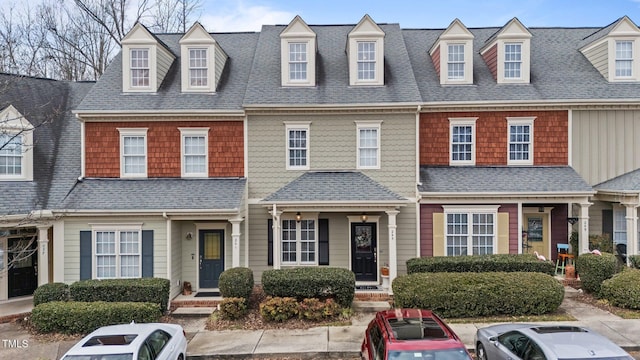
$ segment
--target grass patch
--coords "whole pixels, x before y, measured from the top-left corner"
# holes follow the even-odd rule
[[[562,311],[557,311],[553,313],[540,315],[532,315],[512,316],[508,315],[500,316],[483,317],[463,318],[447,318],[444,320],[448,323],[456,323],[460,324],[469,323],[487,323],[518,322],[537,322],[560,321],[578,321],[575,317]]]

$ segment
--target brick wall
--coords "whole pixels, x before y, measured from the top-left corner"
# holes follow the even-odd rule
[[[85,176],[90,177],[120,177],[120,136],[118,128],[147,128],[147,151],[148,177],[181,177],[180,128],[209,128],[209,177],[239,177],[244,176],[244,148],[243,123],[239,121],[139,121],[137,122],[89,122],[85,124]]]
[[[507,144],[508,140],[507,117],[535,117],[533,135],[534,165],[568,165],[568,111],[499,111],[497,112],[474,112],[422,113],[420,119],[420,165],[449,165],[449,153],[450,149],[449,136],[449,118],[478,118],[476,122],[476,166],[507,165]]]

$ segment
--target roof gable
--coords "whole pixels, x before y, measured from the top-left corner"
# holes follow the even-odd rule
[[[286,28],[280,33],[280,38],[292,38],[311,37],[315,38],[316,34],[306,23],[299,15],[296,15]]]
[[[122,44],[158,44],[159,42],[155,36],[141,23],[137,22],[132,28],[124,37],[121,41]]]
[[[21,131],[26,131],[33,130],[34,126],[11,104],[4,109],[0,113],[0,126],[4,129],[9,129]]]
[[[199,22],[195,22],[189,29],[185,34],[179,41],[180,44],[215,44],[216,42],[214,38],[209,34]]]
[[[378,26],[368,14],[365,14],[359,22],[351,31],[348,36],[350,37],[357,36],[367,36],[365,37],[374,36],[384,36],[385,34],[383,30]]]

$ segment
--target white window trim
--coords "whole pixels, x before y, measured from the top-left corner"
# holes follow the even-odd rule
[[[310,170],[310,156],[311,152],[310,133],[310,128],[311,122],[284,122],[285,126],[285,147],[286,169],[289,170]],[[306,130],[306,165],[302,166],[297,166],[291,165],[290,160],[289,135],[290,130]]]
[[[627,228],[626,211],[625,207],[618,204],[613,205],[612,218],[613,216],[612,223],[612,230],[613,232],[611,241],[612,240],[615,244],[620,243],[627,244],[628,240],[627,235]],[[625,238],[623,242],[615,236],[619,233],[623,233]],[[620,217],[624,220],[621,222],[617,221]],[[622,224],[619,228],[618,224]]]
[[[476,123],[477,117],[473,118],[449,118],[450,123],[449,134],[449,166],[462,166],[475,165],[476,159]],[[471,160],[452,160],[453,131],[453,128],[459,126],[472,126],[472,137],[471,156]]]
[[[301,243],[301,234],[302,230],[299,222],[296,222],[296,262],[286,262],[282,260],[282,256],[283,246],[282,247],[283,237],[282,233],[284,228],[281,222],[286,221],[295,220],[295,213],[285,213],[280,218],[280,232],[279,237],[280,245],[279,243],[280,254],[278,254],[282,266],[317,266],[319,259],[319,232],[318,213],[301,213],[302,219],[305,220],[313,220],[315,226],[314,231],[315,235],[314,246],[315,261],[311,262],[305,262],[301,261],[302,250]]]
[[[380,121],[356,121],[356,159],[357,169],[380,169],[381,157],[381,125],[383,121],[379,120]],[[377,143],[376,164],[372,166],[365,166],[361,165],[360,160],[360,131],[364,129],[375,129],[377,137]]]
[[[609,80],[616,82],[627,82],[640,80],[640,59],[639,52],[640,40],[635,37],[618,37],[610,37],[609,46],[610,59],[609,64]],[[616,76],[616,44],[621,41],[628,41],[632,43],[632,76]]]
[[[181,60],[181,83],[182,81],[181,92],[204,92],[211,93],[215,92],[215,58],[216,52],[215,45],[211,44],[181,44],[181,56],[183,60]],[[190,50],[196,50],[198,49],[202,49],[206,51],[207,57],[207,86],[201,86],[191,85],[190,68]]]
[[[528,84],[530,81],[530,39],[515,38],[515,39],[504,38],[497,41],[498,50],[497,67],[497,75],[498,83],[507,84]],[[506,44],[521,44],[521,72],[519,78],[506,78],[504,73],[505,69],[505,63],[506,59],[505,48]]]
[[[354,36],[349,38],[350,46],[350,86],[379,86],[384,85],[384,43],[382,38],[364,37],[360,36],[356,37]],[[358,42],[373,42],[375,46],[375,72],[374,79],[358,79]]]
[[[120,178],[144,178],[148,176],[148,147],[147,128],[118,128],[120,135]],[[125,173],[125,165],[124,142],[124,138],[129,136],[144,137],[145,145],[144,153],[145,161],[145,170],[143,174],[129,174]]]
[[[157,68],[156,63],[157,59],[156,48],[155,46],[130,44],[132,45],[123,45],[122,59],[123,63],[123,86],[124,92],[154,92],[157,87]],[[131,50],[145,49],[148,51],[149,71],[149,86],[132,86],[131,79]]]
[[[535,117],[507,117],[507,165],[533,165],[534,161],[534,123]],[[510,147],[511,143],[510,139],[511,135],[511,125],[528,125],[530,130],[529,155],[529,160],[510,160]]]
[[[289,39],[282,39],[281,44],[281,58],[282,86],[315,86],[315,38],[309,38],[305,39],[297,38],[293,38]],[[306,79],[291,79],[290,74],[290,44],[306,44],[306,62],[307,66],[306,73]]]
[[[7,135],[18,134],[22,137],[21,175],[0,175],[0,181],[33,181],[33,162],[34,146],[33,133],[35,129],[31,123],[11,105],[0,112],[0,132]]]
[[[208,128],[178,128],[181,134],[180,137],[180,145],[181,167],[181,177],[186,178],[199,178],[208,177],[209,171],[209,147],[208,149],[209,138],[208,134],[210,129]],[[184,140],[185,136],[203,136],[205,139],[205,169],[203,173],[185,173],[185,165],[184,159],[185,155],[184,150]]]
[[[120,260],[119,241],[121,232],[138,232],[139,246],[139,266],[138,273],[140,274],[139,278],[143,277],[142,276],[142,224],[124,224],[120,225],[114,224],[91,224],[91,234],[92,266],[92,279],[113,279],[111,278],[97,278],[97,266],[96,239],[97,241],[96,232],[116,232],[116,240],[115,244],[116,250],[116,277],[113,278],[121,278],[120,269]]]
[[[459,41],[451,41],[443,42],[440,53],[440,74],[441,84],[453,85],[472,84],[473,82],[473,75],[472,71],[473,67],[473,63],[472,40],[461,40]],[[452,45],[462,45],[464,49],[464,74],[463,78],[457,79],[450,79],[448,75],[448,70],[449,46]]]
[[[499,234],[498,231],[498,213],[499,205],[486,205],[478,206],[456,205],[443,205],[444,213],[443,219],[444,239],[445,256],[447,252],[447,236],[449,235],[447,232],[447,214],[468,214],[468,220],[470,220],[470,224],[468,224],[470,231],[468,235],[467,248],[467,255],[473,255],[473,244],[472,239],[473,235],[472,226],[472,214],[493,214],[493,227],[494,231],[492,244],[493,254],[497,254],[497,242]]]

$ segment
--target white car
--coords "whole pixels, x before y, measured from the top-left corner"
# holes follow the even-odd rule
[[[182,360],[186,359],[187,343],[184,331],[180,325],[161,323],[132,323],[127,324],[107,326],[99,328],[85,337],[72,347],[61,359],[66,360]]]

